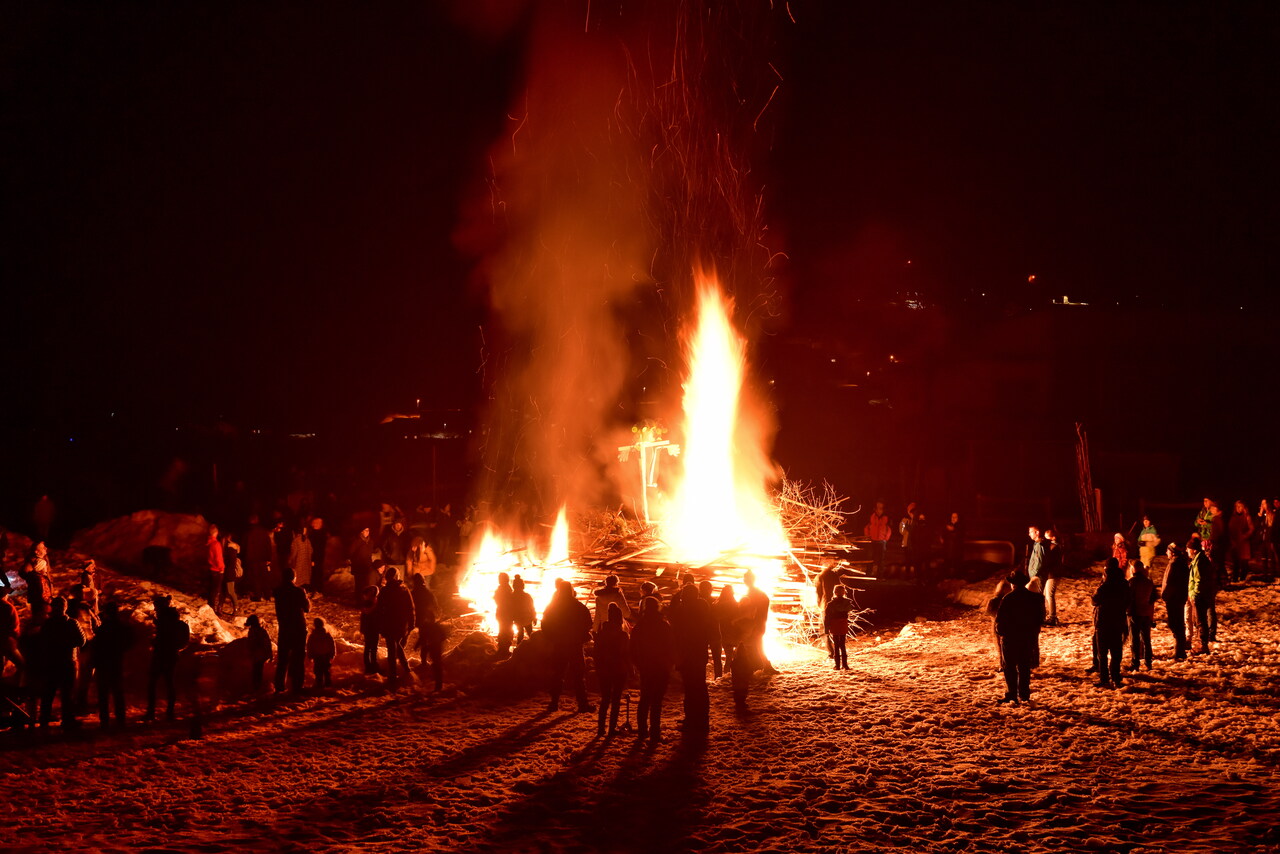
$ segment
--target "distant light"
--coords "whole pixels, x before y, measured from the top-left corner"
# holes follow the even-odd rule
[[[911,265],[912,263],[912,261],[911,260],[907,260],[906,263],[907,265]]]
[[[69,437],[69,442],[73,442],[75,441],[73,437]]]
[[[1033,274],[1029,275],[1027,279],[1028,283],[1033,283],[1035,282],[1037,277]]]
[[[835,364],[837,360],[834,358],[830,359],[831,363]]]

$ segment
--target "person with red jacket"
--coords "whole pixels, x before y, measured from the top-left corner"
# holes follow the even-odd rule
[[[206,594],[205,598],[216,613],[218,609],[218,604],[224,590],[224,583],[225,567],[222,543],[219,538],[219,528],[211,523],[208,530],[207,551],[207,561],[208,573]]]
[[[885,505],[883,501],[875,501],[874,510],[864,530],[864,534],[871,540],[872,557],[875,575],[880,575],[884,573],[888,543],[892,533],[892,522],[885,510]]]

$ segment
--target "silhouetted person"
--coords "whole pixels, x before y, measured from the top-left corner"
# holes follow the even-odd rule
[[[239,603],[236,586],[238,580],[243,574],[243,563],[240,557],[241,549],[229,532],[221,537],[225,570],[223,580],[223,598],[219,603],[217,610],[221,616],[221,606],[229,598],[232,608],[230,616],[234,617],[238,613]]]
[[[275,610],[277,621],[277,654],[274,687],[277,692],[283,692],[286,681],[293,692],[299,692],[304,686],[307,626],[305,616],[310,610],[311,604],[305,590],[295,583],[295,575],[292,567],[287,567],[282,572],[283,582],[274,592]]]
[[[743,576],[747,591],[739,605],[739,616],[736,622],[739,634],[739,645],[735,653],[733,671],[735,705],[740,711],[746,708],[745,702],[751,676],[756,672],[776,673],[764,652],[764,640],[767,629],[770,601],[768,596],[756,586],[756,575],[749,569]]]
[[[77,727],[75,691],[77,669],[76,652],[85,645],[85,637],[78,622],[66,614],[66,599],[56,595],[49,603],[49,614],[40,627],[38,637],[42,678],[42,689],[40,709],[40,723],[42,727],[48,725],[52,718],[52,708],[55,695],[59,696],[62,726],[66,728]]]
[[[1136,672],[1139,668],[1139,663],[1144,661],[1149,671],[1152,665],[1151,633],[1154,620],[1155,603],[1158,597],[1157,589],[1151,580],[1142,561],[1134,561],[1133,566],[1133,574],[1128,580],[1130,591],[1129,613],[1128,617],[1131,642],[1131,658],[1129,669]]]
[[[516,621],[514,611],[514,592],[507,573],[499,572],[496,587],[492,597],[495,604],[495,618],[498,628],[496,644],[499,656],[504,657],[509,656],[514,634],[513,630]]]
[[[131,625],[120,612],[118,603],[110,600],[101,610],[102,621],[95,634],[93,641],[93,656],[95,664],[99,723],[104,730],[110,728],[110,709],[114,705],[116,723],[119,728],[126,724],[126,710],[124,676],[124,662],[126,654],[134,642],[134,632]]]
[[[549,710],[558,711],[562,687],[567,676],[576,698],[579,712],[592,711],[585,688],[585,666],[583,658],[583,645],[590,640],[592,627],[591,614],[585,605],[578,601],[570,583],[562,579],[555,579],[555,592],[542,617],[542,632],[548,640],[551,658],[551,673]]]
[[[1096,608],[1095,627],[1099,661],[1099,686],[1104,687],[1118,687],[1122,686],[1121,671],[1121,661],[1124,643],[1128,629],[1127,617],[1130,605],[1131,591],[1125,579],[1123,569],[1114,556],[1107,560],[1104,571],[1104,579],[1091,598]]]
[[[313,663],[314,686],[317,690],[321,690],[332,687],[331,667],[333,659],[336,655],[336,645],[333,637],[322,618],[317,617],[313,621],[313,628],[307,640],[307,652]]]
[[[640,693],[637,712],[637,737],[643,739],[660,740],[662,704],[670,677],[670,671],[676,659],[675,639],[671,627],[662,615],[660,603],[656,597],[649,596],[642,599],[639,618],[630,636],[630,655],[640,677]]]
[[[604,582],[593,590],[594,608],[593,629],[598,630],[604,623],[607,618],[609,604],[617,604],[622,612],[624,619],[630,617],[631,609],[619,584],[619,577],[615,574],[611,574],[605,578]]]
[[[698,584],[698,595],[708,605],[712,618],[711,656],[714,678],[718,679],[723,675],[724,667],[724,647],[721,635],[720,624],[715,607],[713,583],[707,579]]]
[[[696,586],[690,583],[680,590],[668,614],[677,649],[677,668],[681,676],[685,717],[684,724],[686,734],[705,733],[709,726],[709,711],[710,703],[706,678],[706,665],[715,628],[713,615],[709,604],[699,597]]]
[[[408,661],[405,652],[405,642],[415,626],[414,606],[412,596],[401,580],[397,566],[387,566],[384,575],[385,583],[379,594],[376,609],[375,620],[379,633],[387,643],[388,655],[388,684],[393,688],[397,686],[399,681],[397,665],[401,666],[407,677],[409,669]]]
[[[1170,543],[1166,551],[1168,559],[1160,593],[1161,598],[1165,604],[1167,623],[1175,641],[1175,660],[1185,660],[1189,651],[1185,611],[1187,605],[1190,568],[1190,564],[1183,549],[1179,548],[1176,543]]]
[[[251,600],[260,601],[269,589],[266,585],[269,565],[272,561],[273,545],[271,535],[261,523],[258,515],[254,514],[249,517],[249,525],[246,532],[242,558],[245,574],[242,582]]]
[[[1056,594],[1064,564],[1065,550],[1058,540],[1056,529],[1050,528],[1044,532],[1044,555],[1041,567],[1042,591],[1046,601],[1046,625],[1059,626],[1057,613]]]
[[[293,534],[288,553],[288,569],[292,571],[292,579],[293,585],[305,590],[310,589],[313,581],[313,575],[315,564],[313,542],[305,525],[303,525]]]
[[[252,688],[256,692],[262,688],[265,664],[272,660],[274,653],[273,645],[270,636],[263,626],[257,614],[251,614],[246,620],[247,636],[251,666],[251,680]]]
[[[168,720],[174,720],[176,715],[176,686],[175,677],[179,656],[190,640],[190,628],[182,619],[168,596],[155,596],[153,600],[155,611],[155,634],[148,676],[147,711],[143,720],[150,721],[155,720],[157,687],[160,681],[165,681],[167,705],[166,716]]]
[[[516,643],[519,644],[532,635],[537,619],[536,607],[532,597],[526,590],[524,581],[521,576],[517,575],[512,579],[513,599],[513,618],[517,627]]]
[[[45,542],[39,540],[31,548],[19,574],[28,586],[27,595],[33,621],[40,622],[48,612],[49,604],[54,595],[48,551]]]
[[[352,573],[356,590],[360,590],[376,584],[377,580],[373,563],[374,544],[371,535],[371,528],[367,526],[362,528],[352,545],[349,552]]]
[[[418,631],[417,646],[420,658],[420,668],[425,671],[429,661],[436,691],[443,690],[443,645],[447,629],[440,623],[437,599],[427,584],[424,576],[419,574],[414,576],[412,594],[416,623]]]
[[[360,611],[359,625],[363,640],[363,657],[364,673],[369,675],[380,673],[378,648],[379,644],[379,637],[377,623],[377,602],[380,589],[376,586],[372,585],[365,589]]]
[[[996,612],[995,629],[1000,645],[1001,668],[1006,682],[1006,694],[999,702],[1017,702],[1030,700],[1030,671],[1039,664],[1039,635],[1045,612],[1043,595],[1027,589],[1029,578],[1020,572],[1013,572],[1008,579],[1013,589],[1002,598]]]
[[[849,630],[849,617],[853,607],[853,602],[848,596],[848,589],[842,584],[837,584],[834,589],[832,597],[823,609],[823,620],[824,628],[831,640],[834,664],[834,669],[848,669],[846,641]]]
[[[740,606],[732,585],[724,584],[713,607],[713,613],[716,619],[724,655],[724,668],[730,671],[740,637],[740,630],[737,624]]]
[[[616,734],[621,697],[629,670],[629,639],[623,627],[623,614],[616,602],[610,602],[606,620],[594,633],[594,663],[600,695],[597,735],[606,735],[606,717],[608,720],[608,736]]]
[[[405,524],[398,520],[392,524],[391,528],[383,534],[380,545],[383,560],[390,566],[396,568],[401,575],[406,571],[409,549],[411,542],[410,535],[405,529]]]

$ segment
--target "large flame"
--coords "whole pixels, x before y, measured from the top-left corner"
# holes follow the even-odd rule
[[[673,556],[684,563],[703,564],[727,557],[748,565],[786,554],[788,542],[768,495],[768,471],[756,461],[768,458],[764,448],[747,446],[764,433],[746,421],[742,400],[746,369],[745,342],[731,321],[731,307],[713,276],[699,274],[698,322],[687,342],[689,368],[683,397],[683,475],[663,527],[663,536]],[[777,560],[766,560],[764,564],[777,566]]]
[[[485,526],[472,550],[472,559],[459,588],[460,597],[471,601],[475,609],[483,618],[483,629],[491,634],[497,632],[496,607],[493,596],[497,587],[499,574],[505,572],[512,578],[519,573],[523,579],[540,615],[554,595],[554,580],[560,576],[571,582],[576,581],[576,571],[570,560],[567,509],[561,506],[549,542],[540,559],[535,555],[528,544],[520,545],[518,539],[501,535],[490,525]]]

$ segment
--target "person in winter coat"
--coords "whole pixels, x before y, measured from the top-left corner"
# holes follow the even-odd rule
[[[986,603],[985,612],[992,620],[991,633],[995,651],[999,657],[1000,651],[1000,639],[995,630],[995,621],[1000,604],[1006,595],[1013,590],[1014,586],[1006,577],[998,582],[992,596]]]
[[[884,501],[875,501],[874,511],[870,516],[864,530],[864,535],[870,539],[872,548],[873,575],[882,576],[885,569],[888,543],[891,537],[893,525],[889,516],[885,511]]]
[[[1112,553],[1112,557],[1122,569],[1128,565],[1128,547],[1124,535],[1120,533],[1115,533],[1113,537]]]
[[[1129,671],[1138,671],[1140,661],[1145,661],[1147,671],[1151,671],[1152,661],[1151,633],[1154,620],[1154,610],[1159,594],[1142,561],[1134,561],[1132,574],[1128,581],[1130,590],[1129,627],[1131,642],[1131,658]]]
[[[705,580],[698,584],[699,597],[708,604],[712,618],[711,658],[713,667],[713,677],[718,680],[723,674],[724,669],[723,658],[724,649],[719,620],[715,607],[714,598],[714,587],[711,581]]]
[[[1175,543],[1169,543],[1166,552],[1168,559],[1160,594],[1165,606],[1168,626],[1175,639],[1175,660],[1185,660],[1189,651],[1185,610],[1187,605],[1190,574],[1190,564],[1185,554],[1185,549],[1181,548]]]
[[[336,655],[336,644],[333,637],[322,618],[317,617],[313,621],[313,627],[306,644],[307,654],[313,661],[314,686],[317,690],[321,690],[332,687],[331,667],[333,659]]]
[[[33,622],[39,623],[48,612],[49,604],[54,594],[47,548],[42,540],[33,545],[19,574],[27,585],[27,596]]]
[[[10,600],[11,587],[1,587],[0,592],[0,673],[2,673],[7,662],[11,661],[15,665],[18,684],[22,684],[25,677],[26,661],[20,650],[19,641],[21,626],[18,610]]]
[[[736,649],[740,639],[740,632],[736,622],[739,615],[739,605],[732,585],[724,584],[713,607],[713,612],[717,622],[724,653],[724,667],[731,671]]]
[[[273,659],[274,650],[270,636],[263,626],[257,614],[252,614],[246,619],[247,635],[251,666],[251,681],[252,687],[255,692],[261,689],[263,682],[264,665]]]
[[[517,633],[515,641],[517,645],[532,635],[537,619],[536,607],[532,597],[526,590],[524,581],[520,575],[516,575],[512,580],[512,616],[517,628]]]
[[[291,542],[288,560],[288,567],[292,572],[292,585],[309,591],[313,581],[314,557],[313,544],[306,527],[302,526],[294,535]]]
[[[1042,591],[1046,601],[1046,616],[1045,625],[1058,626],[1059,622],[1057,615],[1056,594],[1064,562],[1064,547],[1058,542],[1058,535],[1055,529],[1049,528],[1044,533],[1044,553],[1040,571],[1042,582]]]
[[[76,654],[85,645],[85,637],[78,622],[66,614],[66,599],[56,595],[49,603],[49,615],[39,628],[38,639],[43,685],[40,707],[40,725],[45,728],[52,720],[52,707],[56,695],[60,695],[61,721],[64,728],[77,727],[75,692],[77,667]]]
[[[363,657],[364,673],[368,675],[375,675],[380,672],[378,647],[379,643],[379,637],[377,623],[377,602],[380,588],[374,585],[365,588],[364,596],[360,611],[359,625],[363,641]]]
[[[997,702],[1016,704],[1030,699],[1030,671],[1039,664],[1039,635],[1045,614],[1043,595],[1028,589],[1030,578],[1016,571],[1007,578],[1012,588],[1001,600],[996,611],[995,630],[1000,644],[1000,661],[1006,684],[1006,695]]]
[[[223,579],[223,598],[219,605],[218,612],[221,617],[221,604],[229,598],[231,602],[231,617],[235,617],[238,612],[239,604],[236,585],[239,578],[243,576],[243,563],[240,556],[241,548],[230,533],[222,535],[222,546],[225,569]]]
[[[176,715],[176,688],[175,675],[180,653],[185,649],[190,640],[190,627],[182,619],[168,596],[155,596],[153,600],[155,611],[155,634],[148,677],[147,708],[144,721],[154,721],[156,714],[156,696],[159,683],[164,680],[167,690],[167,719],[173,721]]]
[[[583,658],[583,645],[591,638],[592,622],[590,613],[586,606],[577,600],[570,582],[556,578],[554,595],[542,618],[542,632],[549,641],[551,653],[551,674],[549,711],[557,711],[565,676],[569,679],[577,700],[579,712],[587,712],[593,709],[588,700],[585,685],[585,664]]]
[[[249,516],[249,526],[245,534],[244,551],[242,555],[244,574],[241,583],[252,601],[259,601],[267,591],[266,585],[268,568],[272,560],[273,546],[270,533],[260,522],[260,518],[256,513]]]
[[[373,557],[374,545],[371,538],[371,528],[367,526],[362,528],[352,545],[349,552],[349,556],[354,583],[357,590],[364,589],[376,585],[377,579],[373,563]]]
[[[1131,601],[1131,592],[1123,569],[1115,557],[1107,559],[1104,571],[1104,579],[1091,598],[1096,608],[1095,625],[1098,651],[1099,687],[1121,687],[1121,660],[1128,627],[1128,617]]]
[[[594,600],[594,619],[593,630],[597,632],[607,619],[610,604],[617,604],[625,619],[631,619],[631,609],[619,584],[619,579],[617,575],[611,574],[605,578],[603,584],[595,588],[593,592]]]
[[[1248,567],[1252,557],[1252,540],[1255,528],[1252,517],[1243,501],[1237,500],[1234,506],[1234,511],[1227,524],[1228,529],[1229,549],[1226,564],[1230,566],[1231,573],[1229,577],[1232,582],[1238,584],[1243,582],[1248,574]]]
[[[397,664],[401,665],[408,676],[409,666],[404,646],[415,625],[414,603],[410,592],[401,581],[399,571],[395,566],[387,566],[384,575],[385,583],[378,597],[375,618],[378,632],[387,643],[388,655],[388,684],[393,688],[399,684]]]
[[[689,583],[680,590],[668,614],[677,649],[677,668],[680,674],[683,691],[686,735],[705,733],[709,727],[710,702],[706,679],[706,666],[715,629],[715,621],[710,605],[699,596],[695,584]]]
[[[496,643],[499,656],[504,658],[509,656],[514,634],[513,629],[515,624],[514,605],[514,593],[508,574],[501,571],[498,576],[498,583],[493,595],[493,600],[495,604],[495,618],[498,628]]]
[[[1210,651],[1209,644],[1214,638],[1216,627],[1216,615],[1214,611],[1214,602],[1217,591],[1217,568],[1204,553],[1198,540],[1193,539],[1187,543],[1186,552],[1189,565],[1188,576],[1188,598],[1192,620],[1188,639],[1196,642],[1195,652],[1206,654]]]
[[[134,640],[134,633],[130,623],[121,615],[118,603],[110,600],[101,610],[102,621],[97,630],[93,640],[99,723],[103,730],[110,728],[110,709],[114,705],[117,727],[124,727],[126,722],[126,709],[124,683],[124,659]]]
[[[302,690],[305,678],[305,661],[307,628],[305,615],[310,611],[311,603],[305,590],[295,583],[295,575],[292,567],[287,567],[282,572],[283,582],[274,592],[277,627],[277,661],[274,679],[274,686],[277,693],[284,691],[286,679],[291,690],[296,693]]]
[[[428,586],[422,574],[413,576],[412,596],[418,633],[417,646],[420,658],[420,668],[425,672],[429,659],[436,691],[443,690],[443,646],[447,630],[440,621],[437,599]]]
[[[615,601],[610,604],[605,622],[594,631],[594,654],[593,661],[598,681],[600,696],[597,735],[606,735],[606,717],[608,721],[607,735],[612,736],[616,734],[622,694],[629,670],[629,638],[623,627],[623,614]]]
[[[670,671],[676,660],[676,649],[674,635],[671,627],[662,615],[660,603],[656,597],[646,597],[641,604],[639,619],[631,633],[630,642],[631,659],[639,674],[640,690],[637,714],[638,719],[637,738],[660,741],[662,704],[670,677]]]
[[[397,519],[383,535],[380,544],[382,558],[388,565],[397,569],[399,575],[403,575],[407,568],[408,556],[411,540],[403,522]]]
[[[846,641],[849,630],[849,617],[853,607],[853,602],[848,595],[848,589],[841,583],[834,588],[834,594],[823,609],[823,619],[824,631],[830,636],[835,670],[848,670],[848,662]]]
[[[208,529],[208,536],[206,544],[206,565],[207,569],[205,598],[211,608],[217,613],[225,592],[224,581],[226,567],[223,544],[218,526],[211,524]]]

